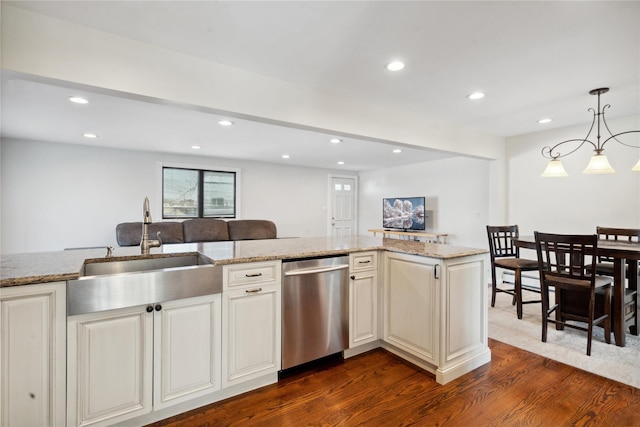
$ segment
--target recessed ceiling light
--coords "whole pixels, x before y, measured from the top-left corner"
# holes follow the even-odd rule
[[[332,143],[336,144],[342,142],[342,140],[338,138],[333,138],[329,141]]]
[[[284,159],[289,159],[290,157],[291,156],[287,154],[283,154],[282,157]]]
[[[340,165],[344,165],[345,162],[343,161],[338,161],[337,164]]]
[[[217,122],[219,123],[218,124],[222,126],[230,126],[234,124],[235,123],[229,120],[221,120]]]
[[[197,150],[201,149],[201,146],[197,145],[192,145],[191,148],[195,150]]]
[[[403,151],[400,149],[395,149],[391,152],[396,153],[400,153]]]
[[[398,71],[402,70],[405,66],[405,64],[403,62],[399,61],[392,61],[386,65],[386,68],[391,71]]]
[[[546,124],[552,122],[552,119],[550,118],[542,118],[537,121],[537,123],[542,124]]]
[[[485,94],[481,92],[476,92],[469,94],[467,97],[472,100],[476,100],[484,98]]]
[[[70,98],[69,96],[69,101],[70,101],[77,104],[86,104],[90,102],[86,99],[81,97],[75,96],[71,96]]]
[[[83,135],[85,138],[94,139],[98,137],[96,134],[90,133],[84,133]]]

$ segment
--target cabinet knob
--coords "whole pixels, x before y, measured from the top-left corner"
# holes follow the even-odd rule
[[[155,307],[156,312],[157,311],[160,311],[162,308],[163,307],[159,304],[158,303]]]
[[[147,306],[146,311],[146,312],[151,313],[153,311],[153,307],[151,306]]]
[[[355,280],[356,278],[356,276],[354,275],[352,275],[350,276],[351,280]]]

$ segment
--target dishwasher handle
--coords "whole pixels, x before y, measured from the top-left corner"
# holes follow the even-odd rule
[[[303,269],[288,271],[284,272],[284,276],[296,276],[322,273],[340,270],[349,268],[349,264],[339,264],[341,265],[336,265],[324,267],[313,268]]]

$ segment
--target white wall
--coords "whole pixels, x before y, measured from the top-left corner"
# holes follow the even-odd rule
[[[542,147],[573,138],[583,138],[588,131],[588,122],[582,125],[515,137],[507,139],[507,178],[508,222],[519,224],[521,234],[531,234],[535,231],[559,233],[593,233],[597,226],[640,228],[640,173],[629,171],[640,158],[640,149],[628,148],[612,140],[605,145],[605,152],[616,173],[603,175],[587,175],[581,174],[593,153],[591,146],[584,146],[570,156],[562,159],[569,176],[564,178],[540,178],[547,162],[540,154]],[[609,121],[609,127],[613,133],[640,129],[640,117],[629,117]],[[640,134],[633,134],[621,140],[640,146]],[[606,130],[602,129],[601,134],[605,134]]]
[[[8,70],[60,80],[60,84],[93,86],[96,90],[119,91],[133,98],[142,96],[219,111],[231,116],[255,118],[271,123],[284,124],[443,150],[478,157],[495,159],[490,180],[500,180],[503,175],[504,139],[472,129],[463,128],[437,119],[295,85],[229,67],[15,8],[2,3],[2,67]],[[2,148],[2,233],[0,250],[6,253],[111,244],[115,240],[113,229],[118,222],[138,219],[143,196],[150,195],[153,209],[158,195],[155,165],[158,160],[189,163],[198,157],[123,152],[27,142],[6,141]],[[223,161],[225,166],[242,168],[243,191],[242,200],[243,217],[276,219],[281,236],[323,235],[326,231],[326,171]],[[479,212],[480,222],[487,223],[487,215],[503,217],[505,209],[504,192],[489,189],[486,164],[477,178],[473,172],[483,161],[459,160],[452,165],[467,164],[472,170],[458,170],[459,176],[434,162],[424,191],[428,196],[437,192],[437,227],[452,234],[450,241],[472,245],[487,245],[468,220],[472,212]],[[379,225],[379,221],[360,222],[360,231]],[[471,200],[455,200],[460,191]],[[204,162],[220,163],[217,159],[198,160]],[[405,182],[398,181],[399,188],[405,188]],[[379,215],[379,200],[374,211]],[[469,187],[476,189],[466,194]]]
[[[208,168],[224,167],[241,169],[241,217],[245,219],[271,219],[277,224],[279,236],[320,236],[326,233],[327,174],[338,172],[334,170],[279,166],[263,163],[204,157],[108,149],[74,145],[17,140],[3,140],[1,147],[1,219],[2,231],[0,253],[13,253],[56,250],[72,247],[115,245],[115,227],[118,222],[141,221],[144,196],[150,197],[153,221],[161,221],[158,162],[166,162],[197,165]]]
[[[460,157],[432,162],[427,162],[406,166],[382,169],[360,173],[359,234],[367,234],[368,229],[382,227],[382,198],[387,197],[405,197],[426,196],[426,209],[433,211],[434,217],[432,230],[449,234],[448,242],[454,245],[487,248],[486,227],[490,217],[490,189],[491,161]]]

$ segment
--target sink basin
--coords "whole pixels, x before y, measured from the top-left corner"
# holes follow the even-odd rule
[[[79,279],[67,281],[67,316],[143,305],[151,305],[174,300],[214,294],[222,292],[222,266],[214,265],[208,259],[196,254],[181,254],[164,257],[142,257],[122,260],[100,259],[86,260],[81,269]]]
[[[209,260],[204,258],[198,254],[188,254],[184,255],[155,258],[140,258],[114,261],[107,259],[91,260],[85,261],[80,272],[80,277],[137,272],[141,272],[171,268],[205,265],[211,264]]]

